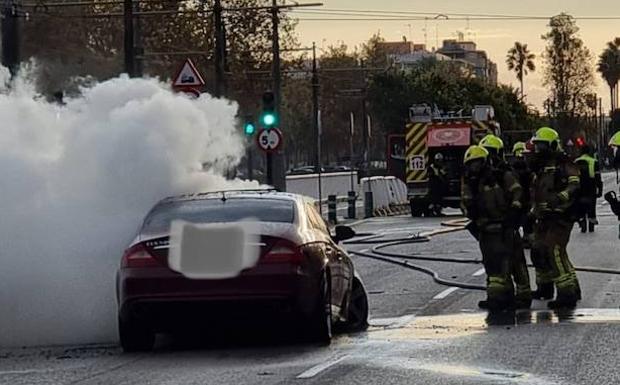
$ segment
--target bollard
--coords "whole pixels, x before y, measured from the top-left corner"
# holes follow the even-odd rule
[[[328,198],[328,221],[333,224],[337,224],[337,196],[335,195],[329,195]]]
[[[374,216],[373,195],[372,191],[366,191],[364,195],[365,218],[369,218]]]
[[[356,219],[356,199],[357,201],[356,192],[354,191],[349,191],[348,194],[348,218],[351,219]]]

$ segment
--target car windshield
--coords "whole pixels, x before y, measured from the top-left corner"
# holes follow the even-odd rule
[[[226,200],[216,199],[170,202],[161,204],[155,207],[147,217],[141,231],[147,233],[169,232],[170,225],[173,220],[184,220],[189,222],[200,223],[234,222],[248,218],[252,218],[262,222],[292,223],[295,217],[294,202],[289,200],[275,199],[261,199],[231,198]]]

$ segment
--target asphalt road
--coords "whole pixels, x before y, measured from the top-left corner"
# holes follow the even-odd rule
[[[277,331],[245,330],[241,339],[236,331],[225,331],[215,343],[163,339],[154,352],[146,354],[122,354],[117,346],[86,346],[0,350],[0,384],[286,384],[293,383],[328,384],[620,384],[620,369],[616,366],[620,359],[620,275],[587,273],[578,273],[585,297],[574,312],[558,314],[547,310],[544,302],[536,301],[532,310],[492,318],[477,309],[476,303],[485,296],[484,292],[445,287],[434,283],[429,276],[398,266],[356,256],[354,260],[369,293],[371,308],[371,328],[365,333],[337,336],[330,347],[320,347],[277,338]],[[573,233],[570,245],[570,254],[575,265],[620,269],[618,229],[618,220],[601,201],[599,207],[601,224],[593,234]],[[396,247],[389,251],[444,258],[476,259],[480,257],[476,243],[465,231],[435,235],[430,242]],[[442,219],[418,219],[402,216],[367,220],[355,226],[358,231],[384,234],[387,238],[427,232],[440,228]],[[435,270],[442,278],[483,285],[485,276],[481,265],[434,262],[418,262]],[[606,175],[608,190],[615,186],[615,176]],[[367,250],[370,245],[354,245],[351,250]]]

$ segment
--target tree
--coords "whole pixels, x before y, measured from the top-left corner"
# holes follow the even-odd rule
[[[519,42],[515,42],[513,47],[508,52],[507,58],[506,62],[509,70],[514,71],[518,80],[520,83],[520,89],[521,99],[524,100],[524,77],[530,72],[535,72],[535,55],[528,50],[527,44],[523,44]]]
[[[618,84],[620,81],[620,37],[618,37],[607,43],[607,48],[603,51],[599,57],[599,60],[597,64],[597,69],[610,88],[611,111],[615,111],[618,106]]]
[[[545,63],[544,84],[550,88],[549,104],[551,111],[558,120],[558,127],[564,134],[568,134],[570,130],[578,128],[579,118],[588,111],[587,100],[587,95],[591,94],[594,79],[591,54],[577,34],[579,30],[572,16],[564,13],[551,18],[549,26],[551,30],[541,37],[548,43],[543,55]]]

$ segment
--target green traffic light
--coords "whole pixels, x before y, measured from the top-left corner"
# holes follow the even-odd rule
[[[247,136],[250,136],[254,134],[256,129],[253,123],[246,123],[245,128],[244,126],[244,131]]]
[[[262,122],[265,127],[271,127],[275,125],[276,123],[276,118],[275,114],[271,113],[265,113],[262,117]]]

